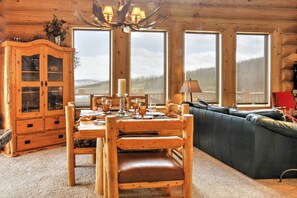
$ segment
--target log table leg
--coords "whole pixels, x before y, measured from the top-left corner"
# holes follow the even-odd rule
[[[101,138],[97,138],[96,153],[96,175],[95,190],[97,195],[103,195],[103,147],[102,140]]]

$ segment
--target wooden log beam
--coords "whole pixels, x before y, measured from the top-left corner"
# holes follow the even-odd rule
[[[292,69],[283,69],[282,72],[282,76],[281,74],[282,78],[282,81],[292,82],[294,78],[294,73]]]
[[[77,24],[81,23],[74,17],[73,12],[72,10],[68,11],[62,10],[64,11],[56,11],[50,12],[52,11],[45,11],[47,12],[40,10],[36,11],[28,10],[30,11],[26,11],[20,10],[22,11],[6,11],[5,16],[6,23],[9,25],[16,25],[20,24],[29,25],[36,24],[43,25],[48,21],[52,20],[53,16],[54,15],[55,15],[59,18],[64,20],[69,24]],[[90,15],[85,15],[88,16]]]
[[[183,26],[187,29],[198,29],[211,31],[212,30],[220,30],[224,29],[228,26],[233,26],[239,31],[250,31],[273,32],[276,28],[281,28],[286,30],[286,32],[290,32],[293,33],[297,31],[297,29],[296,22],[292,21],[286,21],[286,23],[285,24],[283,20],[277,20],[269,21],[265,20],[247,19],[241,19],[237,18],[231,19],[221,18],[199,17],[201,18],[185,17],[178,17],[172,16],[168,19],[168,23],[183,23]]]
[[[223,6],[242,7],[255,8],[264,8],[268,7],[273,8],[290,8],[297,9],[296,0],[275,0],[271,1],[263,0],[252,1],[234,0],[207,0],[209,1],[201,0],[171,0],[169,1],[165,1],[165,7],[170,6],[182,6],[186,5],[199,7],[200,6],[212,6],[216,7]],[[61,1],[59,0],[46,1],[34,0],[26,1],[6,0],[7,6],[12,10],[21,10],[19,9],[27,10],[38,9],[39,6],[41,10],[47,10],[51,9],[60,10],[61,8]],[[91,6],[93,1],[79,0],[74,0],[72,1],[63,1],[63,10],[65,7],[70,8],[74,6],[79,6],[85,4]],[[139,0],[136,2],[137,6],[143,6],[150,7],[159,2],[159,0],[146,1],[144,0]],[[116,5],[116,3],[110,3],[110,0],[101,0],[103,5],[108,4],[106,3]]]
[[[118,87],[118,79],[124,78],[124,79],[130,79],[130,34],[128,34],[124,33],[121,29],[115,29],[117,30],[113,30],[111,35],[112,37],[112,42],[114,46],[112,49],[112,55],[113,53],[112,60],[112,72],[113,70],[112,77],[113,81],[112,86],[112,93],[110,94],[114,95],[117,93]],[[131,92],[130,91],[130,82],[127,80],[126,83],[127,89],[127,93]]]
[[[297,45],[283,45],[282,48],[282,56],[288,56],[293,53],[296,53],[297,49]]]
[[[296,1],[292,0],[275,0],[271,1],[263,0],[252,1],[234,0],[206,0],[208,1],[202,0],[170,0],[171,4],[178,5],[188,5],[197,6],[204,5],[223,6],[230,6],[239,7],[237,6],[254,7],[259,8],[263,7],[282,8],[297,8],[297,6]]]
[[[184,64],[184,54],[182,49],[184,49],[184,33],[182,25],[179,23],[175,24],[171,24],[170,29],[168,33],[168,42],[170,43],[170,47],[168,49],[168,84],[169,82],[168,99],[170,100],[174,103],[181,103],[183,99],[183,96],[179,91],[183,83],[185,77]]]
[[[232,107],[236,106],[236,62],[235,58],[236,42],[236,32],[234,27],[228,27],[222,34],[222,69],[221,74],[222,72],[222,94],[221,92],[222,98],[222,106],[227,106]]]
[[[270,75],[271,81],[271,93],[274,92],[280,91],[281,89],[281,68],[280,68],[282,57],[282,49],[281,45],[282,37],[282,32],[279,27],[271,35],[272,44],[271,47],[271,77]]]
[[[77,2],[73,1],[69,1],[53,0],[50,1],[40,0],[21,1],[15,0],[6,0],[6,4],[8,11],[21,11],[19,10],[28,11],[41,11],[39,10],[50,12],[57,12],[62,11],[66,9],[71,9],[77,5]],[[92,1],[86,1],[90,3],[90,7],[91,9]],[[83,3],[87,5],[89,3]],[[63,5],[60,4],[62,3]]]
[[[181,18],[185,17],[198,18],[207,18],[246,19],[269,20],[267,21],[278,20],[289,20],[296,21],[297,17],[296,12],[297,9],[291,7],[285,8],[279,7],[275,8],[270,6],[258,8],[258,7],[237,6],[221,4],[220,6],[208,4],[209,5],[185,4],[183,6],[172,4],[164,5],[163,11],[167,13],[172,17],[176,17]],[[44,20],[50,19],[53,14],[65,17],[65,20],[73,24],[73,11],[75,8],[79,8],[87,18],[91,14],[92,2],[73,2],[69,1],[63,2],[63,9],[61,9],[61,2],[57,0],[44,3],[40,3],[40,1],[34,0],[32,1],[8,1],[6,14],[7,16],[7,21],[24,21],[28,23],[35,20],[41,22]],[[145,4],[140,4],[144,9],[149,6]],[[145,10],[149,12],[148,8]]]
[[[275,20],[290,20],[295,21],[297,20],[296,9],[287,8],[285,9],[265,7],[266,8],[251,8],[242,6],[238,7],[230,6],[199,6],[185,5],[183,6],[174,6],[166,7],[166,11],[172,16],[179,17],[190,17],[197,18],[201,17],[231,19],[251,19],[266,20],[270,21]]]
[[[297,45],[297,34],[292,33],[290,34],[284,34],[283,37],[282,44],[287,45]]]
[[[292,92],[294,88],[294,83],[292,82],[282,82],[282,91]]]
[[[294,61],[291,60],[286,57],[283,57],[282,60],[282,64],[281,68],[284,69],[293,69]]]

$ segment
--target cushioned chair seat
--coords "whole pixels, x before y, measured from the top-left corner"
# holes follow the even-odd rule
[[[119,183],[142,182],[152,182],[174,180],[184,180],[184,174],[183,169],[177,161],[173,157],[169,155],[164,152],[142,152],[140,153],[120,153],[118,161],[118,177]],[[159,179],[162,178],[162,180]],[[142,180],[145,179],[145,181]]]
[[[74,148],[87,148],[96,147],[96,139],[91,139],[93,140],[74,140]]]

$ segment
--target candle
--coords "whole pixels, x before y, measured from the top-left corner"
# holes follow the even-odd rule
[[[120,97],[124,97],[126,92],[126,79],[118,79],[118,96]]]

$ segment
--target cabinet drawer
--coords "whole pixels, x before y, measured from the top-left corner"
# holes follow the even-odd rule
[[[65,143],[66,139],[65,130],[61,130],[57,131],[53,131],[44,133],[35,134],[33,135],[23,135],[17,136],[17,150],[20,151],[32,149],[40,147],[43,147],[61,143]]]
[[[65,128],[65,116],[60,116],[56,117],[51,117],[45,118],[45,130],[49,130],[56,129]]]
[[[44,120],[42,119],[31,119],[29,120],[20,120],[16,122],[16,129],[17,134],[21,134],[33,132],[43,131],[44,124]]]

